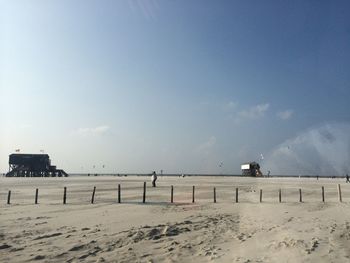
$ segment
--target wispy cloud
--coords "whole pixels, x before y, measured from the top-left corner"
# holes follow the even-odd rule
[[[103,126],[92,127],[88,128],[88,127],[83,128],[79,128],[73,131],[73,134],[84,136],[89,136],[94,135],[92,136],[101,135],[107,132],[110,128],[110,127],[106,125],[101,125]]]
[[[265,171],[270,170],[273,174],[284,175],[298,174],[317,175],[343,175],[350,172],[350,166],[349,162],[350,154],[350,125],[346,123],[330,123],[306,130],[295,137],[287,140],[275,148],[265,159],[262,166]]]
[[[229,111],[233,110],[237,107],[237,103],[232,101],[230,101],[228,102],[224,104],[223,103],[222,109],[225,111]]]
[[[269,109],[269,103],[264,103],[266,104],[259,104],[250,108],[249,109],[238,112],[238,118],[241,119],[257,119],[263,117],[268,109]]]
[[[277,117],[281,119],[282,120],[287,120],[291,118],[294,112],[293,110],[289,109],[287,110],[278,112],[277,115]]]

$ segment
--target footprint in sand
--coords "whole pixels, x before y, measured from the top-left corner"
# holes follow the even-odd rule
[[[332,224],[334,225],[331,225],[330,229],[330,233],[336,232],[335,231],[337,227],[337,224]]]
[[[37,240],[49,238],[59,236],[63,234],[59,232],[57,233],[49,234],[47,235],[39,236],[33,239],[33,240]]]
[[[84,244],[80,245],[78,245],[73,247],[70,249],[68,250],[71,251],[78,251],[84,248],[85,248],[86,245]]]
[[[35,219],[49,219],[52,217],[42,216],[38,216],[40,217],[36,217]]]
[[[252,235],[250,234],[241,233],[237,235],[236,238],[242,242],[244,242],[248,239],[252,237]]]
[[[318,239],[314,237],[313,239],[312,237],[311,246],[311,247],[304,250],[308,253],[306,254],[310,254],[318,247],[319,243]]]
[[[45,222],[35,223],[35,225],[38,225],[47,224],[46,220]]]
[[[24,250],[24,247],[20,247],[16,248],[13,248],[9,251],[11,252],[15,252],[19,251]]]
[[[23,217],[21,218],[16,219],[20,221],[23,220],[28,221],[34,219],[30,217]]]
[[[33,260],[41,260],[45,259],[45,256],[43,255],[38,255],[34,257]]]
[[[147,239],[153,240],[157,240],[161,238],[160,230],[156,228],[154,228],[150,230],[146,235]]]
[[[10,248],[13,246],[6,244],[2,244],[4,245],[0,245],[0,250]]]

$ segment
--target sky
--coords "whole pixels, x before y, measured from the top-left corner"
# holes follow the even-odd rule
[[[350,1],[201,1],[131,0],[120,1],[62,0],[0,0],[0,172],[8,171],[8,155],[19,149],[23,153],[49,153],[53,164],[71,173],[91,173],[95,172],[118,173],[146,173],[162,170],[166,173],[192,173],[239,174],[242,162],[259,161],[264,171],[271,170],[271,174],[346,173],[350,168],[347,163],[328,162],[327,152],[350,154],[350,142],[347,133],[350,117]],[[325,134],[335,140],[328,140],[327,147],[316,147],[322,142]],[[327,161],[328,169],[316,169],[317,163]],[[310,146],[321,159],[309,158]],[[302,159],[295,165],[289,164]]]

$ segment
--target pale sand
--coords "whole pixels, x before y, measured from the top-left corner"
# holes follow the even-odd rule
[[[339,179],[271,179],[212,177],[159,178],[157,188],[150,187],[150,178],[134,177],[30,178],[0,178],[0,262],[22,262],[31,260],[41,262],[350,262],[350,185]],[[142,204],[142,184],[147,180],[147,204]],[[116,203],[118,182],[122,185],[122,204]],[[342,185],[343,202],[339,203],[337,193],[337,183]],[[33,205],[35,188],[39,188],[39,205]],[[62,204],[63,186],[67,186],[67,205]],[[239,204],[234,202],[234,188],[239,186]],[[170,204],[170,185],[174,185],[174,204]],[[192,185],[196,185],[196,202],[192,204]],[[90,203],[93,186],[97,187],[94,204]],[[6,205],[8,189],[12,191],[11,205]],[[217,204],[213,203],[213,186],[217,188]],[[321,186],[325,187],[325,203],[321,203]],[[299,188],[303,189],[304,203],[299,203]],[[278,202],[278,188],[282,188],[282,203]],[[263,203],[259,203],[259,189],[263,189]]]

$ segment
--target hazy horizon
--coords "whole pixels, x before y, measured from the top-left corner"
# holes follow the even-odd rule
[[[269,1],[180,1],[135,0],[123,1],[84,1],[0,0],[0,172],[8,171],[8,156],[17,149],[22,153],[47,153],[58,168],[74,173],[146,173],[162,170],[166,173],[240,174],[240,163],[259,161],[265,174],[269,169],[272,174],[297,174],[342,175],[350,172],[350,21],[349,17],[350,5],[349,1],[295,1],[291,2]]]

